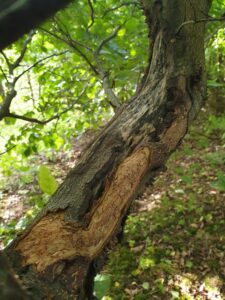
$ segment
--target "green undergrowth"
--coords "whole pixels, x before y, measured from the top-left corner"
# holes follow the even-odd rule
[[[109,252],[109,260],[102,273],[97,275],[95,279],[95,294],[98,299],[113,299],[117,300],[130,299],[138,300],[153,299],[179,299],[183,300],[202,299],[225,299],[225,211],[224,207],[225,193],[225,117],[208,116],[207,112],[202,112],[200,117],[192,127],[184,142],[172,156],[167,164],[168,170],[156,180],[154,187],[148,187],[143,196],[135,201],[130,215],[127,220],[124,232],[124,239],[115,251]],[[24,167],[23,173],[14,172],[2,191],[2,197],[16,200],[17,204],[7,208],[11,214],[18,209],[18,205],[22,202],[23,206],[22,211],[8,218],[1,220],[0,231],[1,238],[4,245],[14,238],[16,233],[24,229],[33,217],[41,210],[48,199],[48,195],[57,185],[54,179],[59,183],[72,166],[76,157],[68,153],[59,153],[53,158],[34,157],[30,159],[30,168]],[[52,183],[52,187],[43,185],[42,179],[48,178]],[[48,168],[39,167],[43,165]]]
[[[142,198],[135,201],[133,211],[127,220],[122,244],[117,247],[116,251],[110,252],[108,264],[101,274],[101,280],[104,286],[104,278],[110,280],[110,286],[97,299],[133,299],[137,300],[156,299],[178,299],[182,300],[207,299],[225,299],[225,211],[224,207],[225,193],[225,153],[224,148],[225,134],[225,118],[208,116],[203,113],[201,119],[195,123],[180,149],[172,156],[167,165],[169,170],[158,178],[153,188],[148,188]]]

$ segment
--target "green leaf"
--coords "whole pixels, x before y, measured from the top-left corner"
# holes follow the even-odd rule
[[[5,117],[4,120],[5,124],[8,125],[14,125],[16,123],[17,119],[9,117]]]
[[[193,262],[189,260],[188,260],[185,265],[186,265],[187,268],[192,268],[193,266]]]
[[[30,156],[32,152],[30,147],[28,147],[24,150],[23,155],[26,157]]]
[[[139,264],[141,269],[145,270],[155,266],[155,261],[152,259],[147,258],[143,257],[140,258],[140,262]]]
[[[173,290],[172,292],[171,290],[172,299],[179,299],[179,295],[180,296],[178,291]]]
[[[107,294],[111,285],[111,276],[107,274],[99,274],[95,277],[94,284],[94,293],[97,298],[98,299],[100,300],[101,299]]]
[[[143,289],[148,290],[150,286],[148,282],[144,282],[142,285]]]
[[[48,194],[51,195],[55,192],[58,186],[58,185],[55,179],[51,173],[48,167],[43,165],[41,166],[40,166],[38,174],[38,182],[40,187],[43,192]]]

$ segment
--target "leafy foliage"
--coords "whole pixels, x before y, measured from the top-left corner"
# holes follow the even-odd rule
[[[60,147],[70,147],[71,139],[90,127],[96,127],[112,114],[109,98],[102,85],[103,79],[101,72],[107,77],[109,86],[115,94],[119,103],[126,101],[134,92],[138,80],[143,72],[147,58],[147,33],[145,24],[138,5],[135,1],[127,4],[117,0],[116,6],[113,1],[103,1],[93,2],[94,16],[87,1],[77,1],[65,10],[57,14],[55,18],[47,22],[33,34],[31,41],[27,45],[25,53],[20,64],[11,73],[7,61],[11,64],[15,64],[16,60],[20,57],[28,38],[24,37],[5,51],[5,55],[0,57],[2,67],[0,76],[2,81],[1,87],[2,91],[1,96],[2,100],[9,90],[8,86],[12,80],[19,76],[15,86],[17,94],[9,110],[28,119],[35,119],[42,122],[54,118],[44,126],[35,122],[27,123],[18,119],[6,118],[0,125],[3,131],[7,125],[14,129],[12,134],[10,129],[2,138],[1,145],[2,151],[12,149],[8,155],[14,151],[26,157],[34,153],[46,152],[47,148],[59,150]],[[116,26],[120,28],[114,38],[108,39]],[[97,57],[96,52],[103,42]]]

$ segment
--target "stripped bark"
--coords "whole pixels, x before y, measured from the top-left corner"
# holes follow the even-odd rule
[[[210,1],[206,0],[190,1],[177,0],[171,1],[164,0],[158,1],[145,0],[143,4],[150,31],[149,66],[135,96],[125,105],[118,112],[85,153],[50,200],[46,207],[24,233],[13,242],[5,251],[14,269],[34,299],[92,299],[93,278],[100,267],[102,259],[120,231],[123,220],[127,214],[132,200],[141,192],[146,184],[151,184],[160,171],[165,169],[165,163],[171,153],[177,148],[187,131],[190,123],[199,110],[205,98],[204,45],[204,23],[190,24],[182,28],[177,36],[176,31],[184,21],[196,18],[200,18],[208,12]]]

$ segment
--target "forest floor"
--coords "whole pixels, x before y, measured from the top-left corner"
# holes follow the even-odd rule
[[[102,273],[96,276],[95,285],[95,292],[98,299],[115,300],[131,299],[138,300],[158,299],[205,300],[220,300],[225,299],[225,157],[224,148],[225,117],[210,117],[206,112],[202,110],[201,115],[194,124],[183,142],[167,163],[168,170],[158,177],[153,187],[148,187],[141,198],[135,200],[132,206],[130,215],[127,219],[122,243],[113,251],[109,251],[109,260]],[[23,173],[16,172],[4,182],[4,187],[1,192],[0,211],[0,234],[2,238],[0,246],[2,247],[12,239],[18,231],[22,230],[32,218],[43,206],[47,198],[40,190],[35,172],[29,169]],[[60,152],[55,154],[53,159],[48,160],[43,156],[32,157],[30,163],[36,165],[47,164],[60,184],[76,161],[82,150],[95,135],[89,130],[81,139],[75,141],[72,152],[64,153]]]

